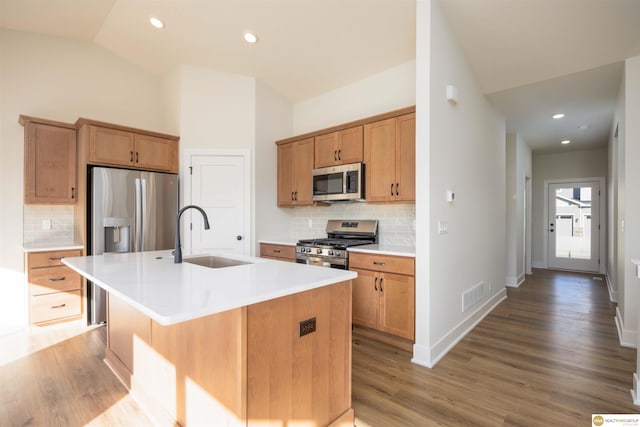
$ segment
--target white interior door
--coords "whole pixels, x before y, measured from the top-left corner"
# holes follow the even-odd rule
[[[190,156],[190,202],[185,196],[185,202],[197,205],[203,208],[207,214],[211,226],[210,230],[205,230],[200,213],[192,209],[184,214],[190,213],[191,231],[186,223],[184,227],[190,238],[185,242],[189,247],[191,254],[206,253],[222,253],[250,255],[250,161],[248,152],[223,154],[195,154]]]
[[[548,264],[550,268],[595,272],[599,272],[600,244],[599,218],[600,214],[600,193],[599,182],[592,181],[584,182],[548,183]]]

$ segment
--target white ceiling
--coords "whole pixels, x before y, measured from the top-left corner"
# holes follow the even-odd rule
[[[93,42],[152,72],[161,74],[180,64],[189,64],[254,76],[295,102],[306,99],[415,58],[415,0],[0,0],[0,27],[48,34]],[[508,130],[520,133],[533,148],[540,151],[556,150],[560,139],[573,138],[575,142],[561,149],[578,149],[606,144],[606,137],[611,129],[614,105],[622,73],[620,60],[640,54],[640,0],[440,0],[446,14],[479,83],[492,102],[506,117]],[[241,37],[245,30],[255,31],[260,39],[256,45],[247,45]],[[151,15],[165,20],[166,28],[158,31],[146,23]],[[560,109],[568,115],[561,123],[546,118]],[[589,124],[589,129],[576,133],[578,124]]]

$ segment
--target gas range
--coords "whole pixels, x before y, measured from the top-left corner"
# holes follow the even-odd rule
[[[326,267],[344,269],[348,269],[348,253],[347,248],[355,246],[377,243],[378,239],[378,220],[329,220],[326,229],[328,237],[322,238],[301,240],[297,242],[296,251],[296,262],[301,263]]]

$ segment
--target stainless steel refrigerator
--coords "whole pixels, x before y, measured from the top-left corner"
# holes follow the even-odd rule
[[[99,167],[94,167],[89,171],[90,187],[88,226],[90,242],[87,246],[93,255],[108,253],[134,252],[169,249],[174,247],[176,214],[178,210],[178,175],[172,174]],[[98,286],[89,281],[88,292],[88,320],[92,325],[106,322],[106,292]]]

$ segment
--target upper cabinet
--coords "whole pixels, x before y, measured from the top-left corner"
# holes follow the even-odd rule
[[[278,145],[277,149],[278,175],[277,204],[282,207],[291,206],[312,205],[312,170],[314,166],[314,137]]]
[[[364,125],[364,153],[366,188],[366,202],[415,202],[415,113],[411,113]]]
[[[20,116],[19,122],[24,126],[25,146],[25,159],[24,204],[74,204],[76,200],[76,131],[73,125],[25,116]]]
[[[80,138],[82,144],[88,144],[88,163],[122,166],[147,170],[154,170],[178,173],[178,138],[167,135],[152,134],[121,127],[116,125],[100,124],[86,122],[81,125]]]
[[[361,125],[351,128],[317,136],[315,138],[315,167],[318,168],[353,163],[362,162],[363,158],[363,128]]]

